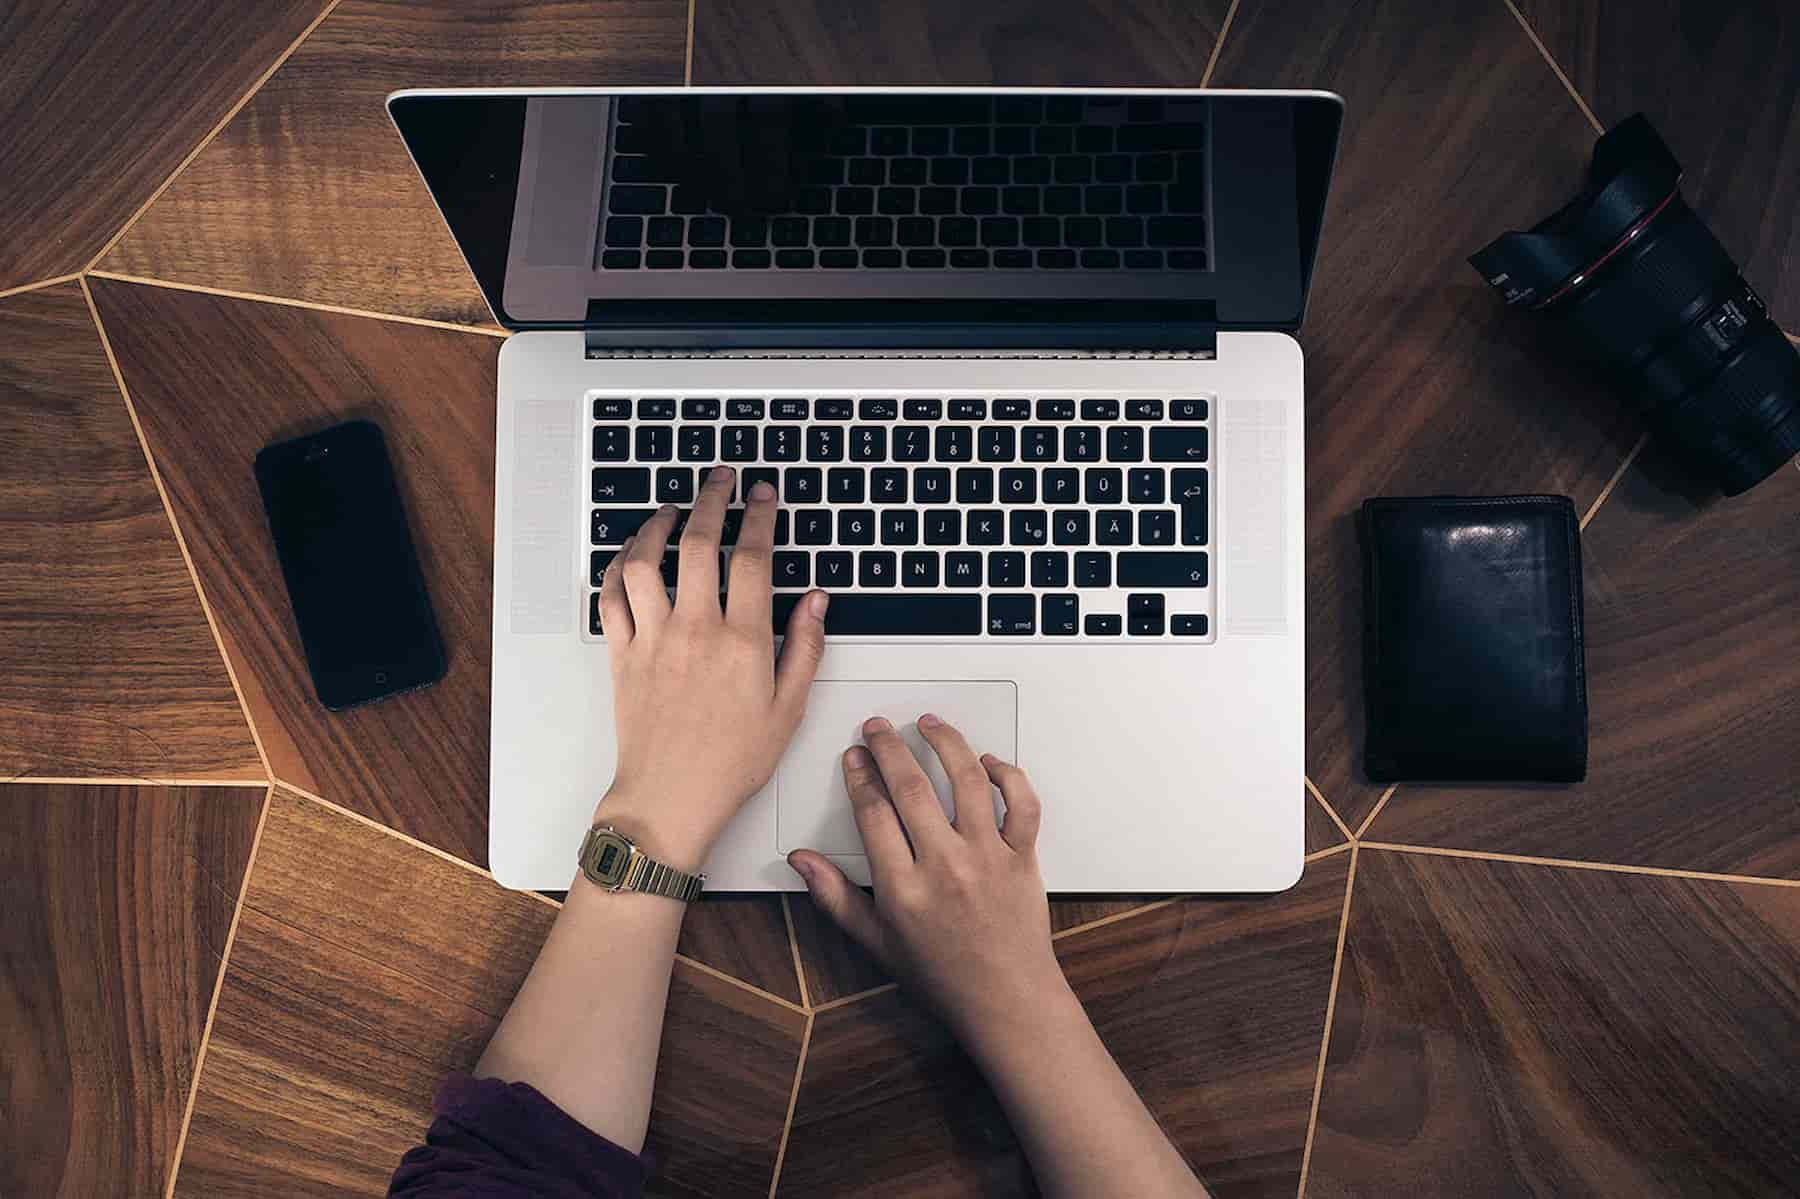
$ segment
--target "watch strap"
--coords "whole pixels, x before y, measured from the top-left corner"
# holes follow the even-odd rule
[[[583,841],[578,857],[581,872],[594,884],[608,890],[642,892],[672,898],[685,903],[697,899],[703,890],[705,874],[689,874],[657,861],[642,852],[630,839],[609,825],[597,824],[590,828]]]
[[[685,903],[696,900],[703,891],[704,877],[686,873],[650,858],[639,851],[634,856],[625,878],[620,886],[621,890],[643,892],[675,899]]]

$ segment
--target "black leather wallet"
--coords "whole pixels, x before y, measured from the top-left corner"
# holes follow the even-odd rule
[[[1359,522],[1364,567],[1366,772],[1373,781],[1430,780],[1578,781],[1586,774],[1587,734],[1579,528],[1574,506],[1566,496],[1373,498],[1364,503]]]

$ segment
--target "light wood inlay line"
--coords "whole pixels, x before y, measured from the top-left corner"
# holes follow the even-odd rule
[[[1308,864],[1314,863],[1324,859],[1353,849],[1357,843],[1352,841],[1347,841],[1337,845],[1306,855],[1303,860]]]
[[[1337,994],[1357,866],[1357,847],[1351,846],[1352,854],[1346,881],[1346,887],[1332,971],[1318,1063],[1307,1126],[1296,1199],[1304,1199],[1306,1183],[1311,1156]]]
[[[264,772],[259,784],[268,785],[274,781],[274,775],[265,749],[251,714],[233,663],[226,652],[220,628],[203,588],[185,536],[176,516],[167,491],[87,281],[85,274],[77,280],[145,461],[150,476],[159,497],[173,536],[185,565],[197,599],[228,677]]]
[[[899,989],[899,983],[890,982],[816,1005],[811,1011],[814,1015]]]
[[[687,12],[685,50],[684,61],[684,86],[693,86],[693,63],[695,39],[695,25],[697,0],[688,0]]]
[[[1072,935],[1134,918],[1181,901],[1184,896],[1172,896],[1135,907],[1125,911],[1114,913],[1060,930],[1052,934],[1052,941],[1061,940]]]
[[[1375,805],[1356,831],[1355,836],[1360,841],[1396,790],[1399,784],[1395,783],[1389,785],[1380,797]]]
[[[1359,842],[1360,848],[1390,852],[1492,861],[1538,866],[1718,882],[1750,884],[1800,889],[1800,879],[1790,879],[1567,859],[1372,841]]]
[[[266,784],[265,797],[246,860],[242,879],[223,946],[202,1032],[171,1162],[168,1180],[164,1191],[165,1199],[173,1196],[202,1075],[208,1046],[240,918],[251,881],[263,832],[272,803],[274,784]]]
[[[807,1016],[795,1069],[794,1078],[774,1165],[768,1194],[770,1199],[775,1198],[796,1109],[814,1023],[814,1016],[809,1012]]]
[[[6,298],[50,287],[59,284],[79,279],[79,273],[72,273],[0,290],[0,299]]]
[[[163,776],[55,776],[21,775],[4,778],[5,782],[11,784],[27,784],[138,787],[182,787],[256,788],[270,786],[268,778],[230,779],[207,778],[193,779]]]
[[[1347,840],[1354,840],[1355,836],[1344,821],[1326,799],[1309,775],[1303,775],[1303,780],[1306,788],[1311,795],[1320,805],[1344,835]]]
[[[1628,469],[1648,442],[1649,434],[1646,432],[1640,436],[1613,473],[1579,522],[1579,529],[1585,529],[1598,513],[1602,505],[1611,494]]]
[[[1596,133],[1604,133],[1605,129],[1585,100],[1550,52],[1513,0],[1505,0],[1506,6],[1583,114]]]
[[[511,336],[506,330],[494,327],[462,324],[431,319],[294,299],[266,294],[246,292],[102,270],[89,270],[87,276],[146,286],[218,296],[226,298],[408,324],[500,339]]]
[[[795,927],[790,906],[790,894],[783,892],[780,897],[780,902],[789,945],[793,960],[801,1003],[809,1013],[812,1009]]]
[[[1220,26],[1220,30],[1202,76],[1199,86],[1203,88],[1208,86],[1217,64],[1228,33],[1238,9],[1240,0],[1232,0],[1225,17]]]

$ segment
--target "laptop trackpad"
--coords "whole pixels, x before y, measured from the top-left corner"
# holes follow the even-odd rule
[[[935,753],[918,733],[916,717],[930,711],[960,729],[977,755],[989,751],[1009,761],[1017,761],[1017,688],[1011,681],[839,682],[816,682],[809,698],[807,716],[777,770],[777,840],[781,853],[806,847],[828,855],[862,855],[864,851],[844,786],[841,759],[846,748],[862,743],[861,724],[876,714],[891,720],[933,784],[947,815],[955,812],[948,782]],[[1001,806],[997,791],[993,797],[997,813]]]

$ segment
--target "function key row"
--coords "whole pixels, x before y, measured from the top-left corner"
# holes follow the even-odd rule
[[[919,423],[893,426],[875,424],[848,427],[814,424],[804,429],[786,425],[640,424],[633,426],[605,424],[592,426],[592,457],[595,462],[770,462],[888,462],[917,463],[1012,462],[1049,463],[1060,460],[1071,463],[1142,462],[1201,465],[1208,461],[1209,438],[1207,426],[1159,425],[1145,429],[1130,425],[1009,426],[988,424],[976,429],[968,425]]]
[[[635,417],[641,421],[713,421],[724,419],[735,421],[891,421],[903,418],[910,421],[982,421],[990,419],[1010,421],[1069,421],[1108,422],[1120,420],[1196,422],[1208,420],[1209,408],[1206,399],[1177,399],[1166,402],[1160,399],[1048,398],[1033,400],[1021,398],[981,399],[895,398],[763,398],[647,397],[633,401],[627,397],[598,397],[592,402],[595,421],[623,421]]]

